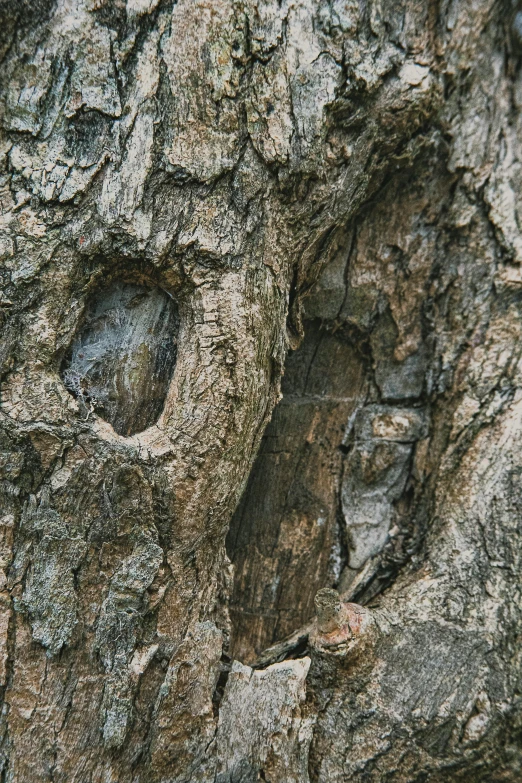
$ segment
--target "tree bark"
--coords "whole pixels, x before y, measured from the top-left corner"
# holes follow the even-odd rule
[[[251,783],[519,781],[522,777],[520,493],[522,489],[521,200],[522,11],[517,3],[470,0],[328,0],[42,0],[34,3],[5,0],[0,6],[0,257],[0,474],[0,580],[1,780],[7,783]]]

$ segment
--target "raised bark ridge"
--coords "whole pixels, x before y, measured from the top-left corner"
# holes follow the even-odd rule
[[[517,501],[520,470],[520,214],[518,5],[468,0],[425,4],[412,2],[171,0],[49,0],[36,4],[7,1],[1,11],[0,424],[1,515],[0,672],[2,687],[2,775],[13,783],[108,781],[322,781],[517,780],[521,778],[519,678],[520,592]],[[153,414],[131,423],[74,397],[62,367],[76,357],[94,299],[120,286],[166,292],[178,306],[176,366]],[[278,452],[287,453],[292,486],[309,483],[309,504],[299,488],[263,517],[273,525],[261,546],[248,528],[248,489],[228,540],[237,575],[235,588],[223,541],[279,393],[287,347],[295,348],[293,377],[260,452],[270,476]],[[312,617],[316,589],[334,586],[371,608],[339,604],[351,633],[330,646]],[[298,640],[264,656],[265,666],[253,668],[262,649],[294,630]],[[129,383],[136,401],[146,395],[148,359]],[[232,593],[236,628],[231,647],[227,603]],[[249,665],[227,659],[233,649],[245,651]],[[134,346],[128,319],[120,337]],[[280,551],[293,550],[290,572]]]

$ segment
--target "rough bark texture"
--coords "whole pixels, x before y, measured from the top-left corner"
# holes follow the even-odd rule
[[[0,6],[0,323],[0,581],[1,780],[7,783],[280,783],[520,781],[522,777],[520,496],[522,491],[522,271],[521,202],[522,10],[509,0],[177,0],[3,0]]]

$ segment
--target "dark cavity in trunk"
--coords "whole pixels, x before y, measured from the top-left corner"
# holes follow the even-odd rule
[[[173,299],[159,288],[114,281],[104,290],[96,293],[89,304],[82,325],[62,363],[62,377],[66,387],[78,399],[86,414],[94,412],[112,425],[117,434],[128,436],[141,432],[156,422],[161,413],[176,362],[179,322],[178,309]]]

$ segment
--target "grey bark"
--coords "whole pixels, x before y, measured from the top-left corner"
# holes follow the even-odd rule
[[[0,318],[0,548],[1,779],[7,783],[230,783],[265,780],[275,783],[518,781],[522,778],[520,491],[522,418],[521,334],[521,116],[520,7],[508,1],[318,0],[44,0],[35,3],[4,1],[0,7]]]

